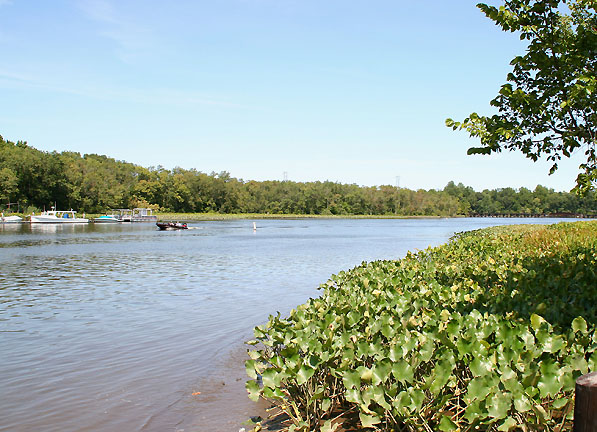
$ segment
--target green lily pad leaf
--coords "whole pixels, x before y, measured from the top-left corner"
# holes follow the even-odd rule
[[[490,358],[483,358],[477,357],[470,363],[469,368],[474,377],[480,377],[490,374],[494,366]]]
[[[252,351],[248,351],[248,355],[251,359],[256,360],[260,359],[262,357],[262,353],[260,351],[254,350]]]
[[[262,395],[267,399],[272,399],[283,400],[287,397],[286,396],[280,389],[281,388],[275,388],[273,389],[268,387],[264,387],[262,390]]]
[[[257,379],[257,374],[255,368],[255,364],[256,364],[255,360],[247,360],[245,363],[246,372],[249,377],[253,379]]]
[[[403,383],[407,382],[412,383],[414,379],[414,371],[410,364],[403,360],[396,363],[392,366],[392,374],[396,380]]]
[[[572,328],[575,333],[577,332],[581,332],[582,334],[586,334],[587,332],[587,324],[584,318],[583,318],[579,316],[572,321]]]
[[[492,396],[488,405],[488,412],[489,416],[497,419],[501,419],[507,417],[507,416],[512,404],[512,398],[511,394],[507,393],[498,392]]]
[[[389,357],[392,362],[396,362],[402,359],[403,357],[403,350],[401,346],[397,345],[393,345],[390,349],[389,353]]]
[[[387,380],[391,372],[392,368],[392,363],[388,362],[377,363],[373,368],[372,373],[372,384],[377,386]]]
[[[539,330],[543,322],[544,323],[545,322],[544,318],[536,314],[532,314],[530,318],[531,322],[531,326],[535,331]]]
[[[560,398],[562,399],[557,399],[552,402],[552,407],[556,409],[560,409],[564,407],[570,402],[571,402],[571,399],[565,398]]]
[[[278,375],[276,371],[273,369],[266,369],[262,374],[262,378],[263,386],[266,387],[273,388],[277,387],[280,383],[280,378],[276,375]]]
[[[361,420],[361,425],[366,428],[375,426],[375,425],[380,423],[381,419],[377,416],[373,415],[367,415],[361,412],[359,414],[360,422]]]
[[[487,380],[481,377],[473,379],[469,382],[465,400],[472,402],[476,400],[483,400],[490,393],[491,389],[487,384]]]
[[[480,401],[475,401],[472,403],[468,404],[465,410],[464,417],[469,423],[473,423],[479,420],[485,419],[487,416],[487,411],[481,405]]]
[[[333,432],[337,430],[340,425],[340,423],[332,423],[332,420],[326,420],[322,426],[320,430],[322,431],[320,432]]]
[[[516,428],[518,425],[516,421],[512,417],[508,417],[510,418],[505,419],[503,423],[498,427],[498,431],[508,432],[509,431]]]
[[[258,383],[255,381],[250,380],[252,381],[247,381],[246,385],[245,386],[249,394],[248,396],[252,401],[257,402],[259,399],[261,394],[261,390]]]
[[[451,375],[453,369],[452,364],[447,361],[443,361],[438,365],[434,369],[431,375],[427,379],[427,383],[430,391],[434,394],[439,393],[441,389],[445,386],[449,379]]]
[[[360,372],[354,371],[356,372],[345,372],[343,376],[343,383],[346,389],[355,388],[360,388],[361,384]]]
[[[412,390],[414,389],[410,388],[408,393],[409,393],[411,400],[410,406],[412,409],[416,411],[420,410],[422,406],[425,399],[425,394],[423,391],[416,389]]]
[[[530,401],[526,395],[522,394],[519,394],[514,397],[514,406],[516,411],[522,413],[531,410],[532,406],[531,402]]]
[[[419,353],[420,357],[423,362],[425,362],[429,361],[432,357],[435,349],[435,345],[433,340],[432,339],[428,339],[420,348]]]
[[[305,383],[314,375],[315,371],[316,370],[311,368],[304,365],[303,364],[299,370],[296,375],[297,379],[297,384],[301,385]]]
[[[557,375],[549,374],[544,374],[539,378],[538,387],[539,388],[541,397],[544,398],[549,395],[554,396],[561,390],[562,384],[559,379]]]
[[[357,369],[360,373],[360,377],[362,381],[367,382],[371,382],[373,375],[373,370],[364,366],[362,366]]]
[[[553,335],[545,331],[539,331],[537,334],[537,339],[541,346],[543,352],[550,353],[554,353],[558,351],[563,348],[567,344],[564,340],[561,335]]]
[[[515,379],[517,379],[517,374],[509,367],[507,366],[500,369],[500,381],[502,381],[502,383],[505,383]]]
[[[458,429],[458,425],[452,421],[453,420],[449,417],[444,415],[441,419],[439,425],[439,429],[444,432],[447,432],[454,431]]]
[[[360,390],[358,389],[347,389],[345,393],[345,397],[348,402],[351,402],[359,405],[363,402],[361,396]]]

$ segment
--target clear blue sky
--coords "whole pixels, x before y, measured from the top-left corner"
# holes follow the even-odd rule
[[[145,166],[195,168],[206,173],[228,171],[233,177],[259,180],[282,179],[284,171],[292,181],[328,180],[363,185],[395,184],[397,175],[403,188],[443,188],[448,181],[462,182],[476,189],[543,185],[565,191],[573,186],[579,160],[567,161],[557,173],[548,177],[548,164],[534,163],[513,152],[494,156],[466,156],[466,149],[475,143],[463,132],[453,132],[443,124],[448,116],[460,121],[471,112],[491,113],[489,105],[510,70],[509,61],[525,49],[516,35],[503,33],[475,7],[476,0],[401,0],[187,0],[171,2],[152,0],[0,0],[0,134],[7,140],[25,140],[40,150],[103,154]]]

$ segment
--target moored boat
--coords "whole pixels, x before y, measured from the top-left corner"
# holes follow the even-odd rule
[[[105,215],[99,217],[92,220],[94,223],[119,223],[121,222],[116,216],[112,215]]]
[[[76,211],[71,210],[67,211],[58,211],[53,208],[49,211],[45,211],[38,215],[32,213],[30,217],[30,223],[58,223],[62,224],[67,223],[88,223],[90,219],[84,218],[80,218],[76,217]]]
[[[2,215],[0,217],[0,223],[18,223],[22,222],[22,218],[18,216],[4,216],[3,212]]]

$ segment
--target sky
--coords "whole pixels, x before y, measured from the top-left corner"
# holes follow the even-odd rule
[[[510,60],[526,49],[516,34],[504,33],[475,6],[477,0],[217,0],[181,0],[170,2],[151,0],[0,0],[0,135],[11,141],[23,140],[39,150],[103,154],[147,167],[193,168],[206,173],[226,171],[233,177],[250,180],[330,181],[368,186],[393,185],[413,189],[442,189],[449,181],[460,182],[477,190],[542,185],[561,191],[573,188],[580,161],[577,156],[561,162],[559,171],[549,177],[547,162],[534,163],[515,151],[489,156],[466,156],[466,149],[479,143],[445,126],[446,117],[461,120],[473,112],[492,114],[490,103],[505,82]]]

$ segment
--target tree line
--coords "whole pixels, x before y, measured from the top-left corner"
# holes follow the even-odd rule
[[[324,215],[365,215],[448,216],[478,214],[486,215],[503,214],[543,214],[560,213],[597,214],[597,198],[594,192],[583,197],[538,186],[534,190],[505,188],[478,192],[469,187],[451,182],[442,190],[412,190],[388,185],[369,187],[332,182],[250,181],[234,178],[227,172],[207,174],[193,169],[176,168],[169,170],[160,166],[147,168],[101,155],[70,152],[46,152],[35,149],[23,141],[13,142],[5,140],[0,135],[0,203],[4,208],[8,202],[18,203],[23,212],[39,210],[55,205],[60,209],[76,208],[79,212],[100,213],[116,208],[149,207],[159,211],[203,213],[207,212]]]

